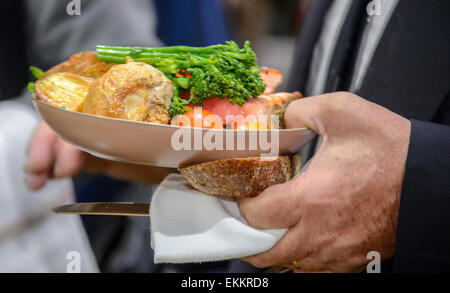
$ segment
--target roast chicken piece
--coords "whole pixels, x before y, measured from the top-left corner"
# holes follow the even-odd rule
[[[72,55],[70,59],[64,62],[57,65],[50,69],[45,73],[44,77],[57,72],[69,72],[83,76],[95,79],[100,77],[116,64],[99,61],[96,53],[91,51],[86,51]]]
[[[170,120],[170,116],[168,111],[173,95],[173,87],[171,82],[162,72],[147,64],[139,62],[131,62],[114,66],[107,72],[99,78],[95,80],[90,89],[83,106],[83,112],[104,116],[123,119],[167,124]]]
[[[44,76],[35,83],[35,97],[40,100],[44,101],[58,107],[74,111],[80,111],[87,95],[90,87],[94,80],[94,79],[69,72],[57,72]]]

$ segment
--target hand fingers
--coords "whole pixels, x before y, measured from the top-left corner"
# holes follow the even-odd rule
[[[300,273],[304,274],[309,273],[333,273],[333,271],[329,270],[318,270],[320,271],[310,270],[294,269],[294,273]]]
[[[27,187],[31,190],[37,190],[43,187],[45,184],[49,177],[50,176],[46,173],[42,173],[40,174],[25,174],[24,181]]]
[[[57,138],[56,134],[44,123],[42,121],[37,127],[29,143],[27,150],[28,155],[26,164],[24,168],[26,172],[33,175],[40,174],[50,174],[53,166],[54,158],[54,148]]]
[[[254,266],[260,268],[264,268],[272,266],[281,266],[288,267],[292,269],[295,269],[292,264],[293,260],[298,261],[308,256],[311,252],[305,244],[306,232],[301,225],[296,225],[296,226],[288,230],[288,232],[278,241],[276,245],[269,250],[263,253],[243,258],[244,261],[248,262]]]
[[[58,139],[56,143],[55,150],[55,157],[56,157],[53,175],[56,178],[63,178],[73,176],[80,172],[84,166],[85,160],[85,153],[73,146],[60,139]]]
[[[37,127],[28,145],[27,152],[27,160],[24,167],[25,173],[24,181],[28,188],[32,190],[37,190],[44,186],[46,182],[51,176],[55,157],[54,154],[54,149],[57,138],[56,134],[42,121]]]
[[[240,211],[242,215],[246,220],[250,226],[259,229],[273,229],[288,228],[296,224],[300,219],[302,212],[302,205],[301,201],[306,189],[304,185],[304,174],[292,180],[285,183],[272,186],[263,191],[262,193],[255,197],[242,199],[238,200]]]

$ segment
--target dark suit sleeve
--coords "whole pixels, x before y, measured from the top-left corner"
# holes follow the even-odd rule
[[[411,136],[401,199],[396,240],[396,248],[393,267],[394,272],[450,272],[450,127],[436,124],[412,120]]]

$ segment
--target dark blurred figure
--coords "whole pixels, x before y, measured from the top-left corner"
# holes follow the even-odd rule
[[[450,2],[446,0],[427,1],[415,0],[377,0],[373,1],[341,0],[314,0],[309,3],[302,26],[296,41],[295,56],[288,85],[289,90],[300,90],[306,97],[339,91],[353,93],[402,116],[411,121],[411,136],[402,189],[395,242],[395,253],[393,259],[384,263],[383,272],[449,272],[450,230],[441,223],[449,223],[450,185],[450,155],[448,146],[450,142],[450,62],[449,54],[450,38],[448,31],[450,24]],[[305,157],[311,157],[315,150],[311,147],[311,153]]]

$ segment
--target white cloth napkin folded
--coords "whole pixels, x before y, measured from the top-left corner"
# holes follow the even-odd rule
[[[177,174],[169,174],[154,193],[150,210],[151,232],[151,244],[154,251],[154,263],[185,263],[214,261],[232,259],[257,254],[268,250],[274,246],[288,229],[266,230],[260,230],[250,227],[242,216],[236,203],[215,198],[194,190],[182,176]]]

